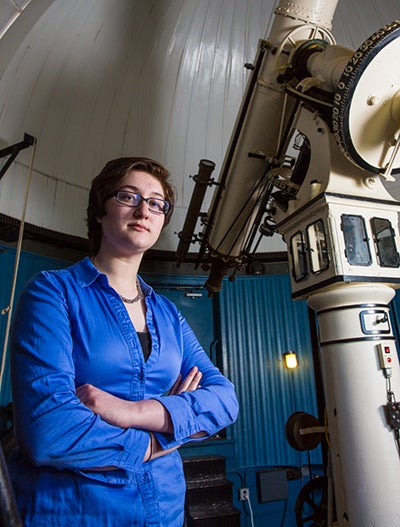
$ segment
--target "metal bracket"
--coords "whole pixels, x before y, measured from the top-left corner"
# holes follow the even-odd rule
[[[9,157],[0,170],[0,181],[20,151],[34,145],[36,141],[34,137],[26,133],[25,132],[23,141],[20,142],[0,150],[0,158],[7,156]]]

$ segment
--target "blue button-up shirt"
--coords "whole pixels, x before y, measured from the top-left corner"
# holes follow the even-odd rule
[[[15,413],[15,430],[18,447],[10,462],[10,473],[25,526],[68,527],[80,526],[113,527],[137,526],[156,527],[182,527],[185,485],[180,455],[177,451],[147,463],[143,462],[150,438],[148,431],[131,428],[123,429],[109,424],[79,401],[75,389],[82,384],[89,383],[125,400],[158,399],[170,413],[174,434],[157,434],[157,438],[164,449],[189,442],[192,434],[202,431],[209,437],[235,421],[239,409],[233,386],[210,361],[187,323],[174,305],[141,280],[141,284],[146,296],[147,323],[152,345],[150,356],[145,363],[138,337],[119,295],[110,287],[106,276],[102,274],[86,259],[63,270],[41,272],[30,281],[22,292],[15,312],[10,337],[13,398]],[[181,372],[184,378],[194,365],[202,372],[201,389],[177,395],[166,395]],[[115,470],[99,469],[113,466]]]

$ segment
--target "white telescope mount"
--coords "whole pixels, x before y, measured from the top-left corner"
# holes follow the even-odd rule
[[[269,219],[288,245],[293,297],[306,300],[317,316],[319,355],[324,387],[336,509],[335,525],[357,527],[398,527],[400,523],[400,402],[400,367],[388,306],[400,284],[399,203],[388,190],[400,171],[400,71],[398,64],[400,49],[400,21],[396,21],[373,34],[355,53],[323,41],[309,40],[296,46],[283,77],[286,94],[296,100],[297,106],[283,150],[282,159],[293,158],[292,169],[274,167],[268,176],[273,189],[268,207]]]

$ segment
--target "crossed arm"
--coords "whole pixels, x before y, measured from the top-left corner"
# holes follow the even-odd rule
[[[149,445],[145,455],[144,460],[154,459],[166,454],[172,450],[162,450],[153,433],[154,432],[167,433],[173,433],[173,427],[169,412],[166,409],[159,401],[152,399],[133,401],[124,400],[98,388],[90,384],[85,384],[77,388],[76,393],[81,402],[96,414],[101,416],[104,420],[113,425],[122,428],[136,428],[149,431],[152,436],[149,441]],[[176,395],[188,391],[194,391],[199,387],[202,374],[197,367],[193,367],[184,380],[180,375],[168,395]]]

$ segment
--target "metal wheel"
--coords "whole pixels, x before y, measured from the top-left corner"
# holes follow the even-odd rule
[[[298,411],[291,415],[288,419],[285,426],[285,432],[286,438],[291,447],[300,451],[311,450],[317,447],[321,443],[322,435],[320,432],[310,433],[306,435],[302,435],[302,430],[312,428],[316,429],[320,428],[318,420],[310,414]]]
[[[295,506],[295,511],[296,525],[299,527],[327,527],[328,507],[328,478],[323,476],[312,479],[304,485],[297,498]]]
[[[339,81],[335,95],[332,116],[332,124],[337,143],[342,152],[349,160],[363,169],[376,174],[381,173],[388,167],[392,175],[400,172],[400,154],[395,147],[398,140],[400,95],[398,88],[400,77],[399,68],[393,67],[400,53],[400,21],[397,20],[380,29],[363,43],[348,63]],[[384,71],[384,82],[381,81]]]

